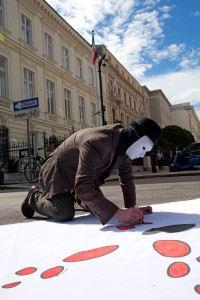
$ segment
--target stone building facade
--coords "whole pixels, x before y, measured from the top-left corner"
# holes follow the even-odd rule
[[[98,74],[98,61],[93,66],[91,45],[70,26],[52,7],[42,0],[0,0],[0,32],[4,38],[0,43],[0,143],[6,139],[12,142],[27,139],[27,119],[15,119],[13,104],[17,101],[39,97],[39,117],[31,117],[29,121],[30,131],[36,149],[42,145],[44,133],[47,136],[63,135],[68,136],[74,132],[83,128],[101,125],[101,119],[100,94]],[[102,67],[101,73],[103,102],[105,109],[105,118],[108,123],[122,122],[125,127],[129,126],[131,120],[147,116],[155,120],[162,128],[172,123],[171,112],[174,119],[178,120],[178,109],[171,109],[171,105],[161,90],[149,91],[147,87],[142,87],[137,81],[114,56],[106,47],[105,52],[108,63],[106,68]],[[190,124],[187,129],[197,134],[197,120],[194,112],[191,108],[189,116]]]
[[[186,103],[174,105],[171,106],[171,119],[172,124],[177,125],[189,131],[193,134],[195,141],[200,141],[200,125],[199,120],[197,116],[193,106],[192,106],[189,101],[188,103]]]
[[[36,147],[40,144],[44,131],[47,136],[56,135],[64,135],[68,136],[73,132],[86,127],[90,127],[98,125],[98,115],[95,114],[98,104],[96,90],[96,83],[94,74],[95,70],[92,61],[92,52],[91,45],[87,42],[43,0],[14,0],[10,1],[0,0],[0,33],[4,35],[4,40],[0,42],[0,71],[1,75],[0,96],[0,128],[8,128],[8,135],[9,141],[19,141],[27,138],[27,134],[26,119],[14,120],[13,103],[16,101],[38,97],[39,99],[39,117],[29,119],[30,131],[35,141]],[[102,74],[103,80],[105,83],[104,71]]]
[[[145,115],[144,108],[144,96],[143,91],[141,85],[137,81],[124,67],[106,47],[105,51],[108,64],[105,70],[106,81],[107,103],[107,114],[109,123],[114,123],[118,121],[122,122],[125,127],[129,127],[131,119],[137,119],[142,117]]]

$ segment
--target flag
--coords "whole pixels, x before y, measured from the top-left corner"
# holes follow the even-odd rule
[[[93,63],[94,65],[97,58],[97,50],[95,45],[94,36],[94,31],[92,31],[92,47],[93,59]]]

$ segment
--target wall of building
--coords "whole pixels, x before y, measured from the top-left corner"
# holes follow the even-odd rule
[[[69,136],[72,132],[82,128],[96,126],[101,124],[100,103],[99,80],[97,71],[98,62],[96,68],[92,63],[92,54],[91,45],[88,43],[43,0],[14,0],[10,1],[2,0],[4,4],[4,24],[0,24],[0,31],[5,37],[4,41],[0,42],[0,59],[5,62],[6,80],[6,95],[0,94],[0,125],[9,128],[9,141],[18,141],[27,139],[27,120],[14,120],[13,102],[20,100],[27,99],[24,86],[24,70],[27,70],[33,74],[34,91],[33,96],[39,98],[40,117],[30,119],[30,129],[39,141],[44,131],[47,136],[56,135],[64,135]],[[106,108],[105,115],[107,122],[112,123],[120,120],[127,128],[132,119],[137,119],[147,115],[153,119],[162,127],[175,123],[191,131],[197,140],[199,140],[199,122],[193,108],[188,111],[180,109],[170,111],[171,104],[161,90],[149,91],[146,86],[146,91],[114,56],[109,50],[105,49],[108,60],[108,68],[102,68],[103,101]],[[47,98],[47,80],[53,83],[55,88],[55,109],[53,113],[48,112]],[[27,42],[24,38],[22,28],[22,15],[31,23],[31,43]],[[68,89],[71,94],[71,116],[67,118],[65,110],[64,90]],[[45,48],[45,33],[52,37],[52,47],[53,53],[52,58],[47,54]],[[80,97],[84,98],[84,114],[85,120],[80,121],[80,114],[79,103]],[[63,65],[63,47],[68,50],[69,61],[68,68]],[[77,76],[77,58],[82,62],[82,76]],[[89,74],[91,70],[93,75]]]
[[[108,60],[108,65],[105,69],[106,79],[106,86],[108,105],[107,103],[108,111],[108,119],[109,123],[113,123],[120,120],[125,127],[129,127],[131,120],[135,119],[139,119],[145,115],[144,108],[144,98],[143,91],[141,85],[137,81],[124,67],[107,48],[106,51],[106,56]]]
[[[193,106],[191,106],[189,102],[181,104],[173,105],[172,104],[171,111],[172,120],[171,121],[172,125],[176,125],[181,127],[189,131],[193,134],[195,140],[198,141],[200,140],[200,130],[199,121],[194,109]]]
[[[60,134],[70,135],[73,130],[78,130],[82,128],[95,126],[94,119],[97,124],[98,114],[95,118],[92,114],[91,104],[93,103],[97,106],[96,82],[93,78],[92,83],[89,73],[89,68],[93,70],[93,77],[96,72],[92,62],[92,55],[91,46],[52,9],[48,4],[41,0],[35,0],[19,1],[15,0],[9,1],[4,1],[4,11],[5,21],[4,25],[0,27],[0,31],[4,34],[5,39],[0,44],[0,57],[7,62],[6,71],[7,88],[6,97],[0,96],[0,126],[5,126],[9,128],[10,141],[19,141],[27,138],[27,133],[26,120],[14,120],[13,106],[12,102],[27,99],[24,86],[24,69],[32,72],[34,79],[34,97],[39,97],[39,106],[40,114],[39,118],[30,118],[30,124],[31,131],[38,132],[46,132],[47,135]],[[55,89],[55,110],[52,114],[48,112],[47,97],[47,80],[51,81],[54,85]],[[31,43],[25,42],[22,32],[22,16],[24,16],[31,22],[31,31],[32,39]],[[65,112],[64,89],[68,89],[71,93],[71,107],[72,113],[71,118],[67,118]],[[45,36],[46,32],[52,38],[53,52],[53,56],[49,57],[45,51]],[[80,122],[79,101],[80,96],[84,98],[85,104],[84,110],[85,118],[84,122]],[[69,67],[65,68],[63,65],[63,46],[69,51]],[[82,61],[82,77],[77,76],[77,57]],[[102,77],[105,84],[105,75],[102,71]],[[106,96],[105,87],[103,91]]]

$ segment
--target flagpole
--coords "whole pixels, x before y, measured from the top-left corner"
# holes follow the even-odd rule
[[[98,88],[97,73],[96,62],[95,65],[95,75],[96,87],[96,91],[97,105],[97,111],[100,112],[99,103]],[[98,113],[98,119],[99,127],[101,125],[100,122],[100,113]]]
[[[95,76],[96,86],[96,90],[97,106],[97,110],[99,127],[100,125],[100,114],[99,116],[100,112],[99,104],[98,89],[97,74],[96,64],[96,60],[98,55],[97,52],[95,43],[94,38],[94,31],[92,31],[92,45],[93,59],[93,63],[95,67]]]

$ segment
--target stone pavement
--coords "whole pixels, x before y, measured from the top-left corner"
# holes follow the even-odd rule
[[[150,171],[139,171],[134,173],[136,181],[138,179],[150,178],[163,177],[167,177],[186,176],[193,176],[200,175],[200,169],[191,170],[189,171],[169,172],[169,171],[165,169],[160,171],[157,171],[157,173],[153,173]],[[23,179],[21,183],[17,180],[5,180],[4,185],[0,185],[0,192],[4,190],[11,189],[29,189],[33,184],[30,183],[24,180]],[[118,177],[116,173],[112,173],[106,180],[106,182],[114,181],[118,181]]]

